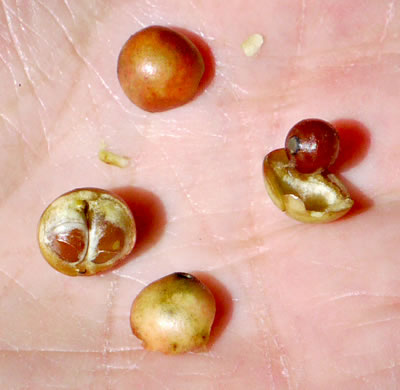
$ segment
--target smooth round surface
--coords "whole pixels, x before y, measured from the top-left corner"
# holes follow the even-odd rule
[[[216,306],[214,297],[208,288],[192,275],[185,273],[173,273],[154,282],[144,288],[136,298],[132,306],[131,315],[131,325],[133,333],[142,340],[145,348],[169,354],[175,354],[182,353],[200,348],[208,343],[211,327],[215,318]]]
[[[122,49],[118,61],[118,76],[122,89],[130,100],[139,107],[150,112],[162,111],[183,105],[193,98],[197,90],[205,68],[203,59],[198,49],[188,38],[168,28],[159,26],[152,26],[142,30],[131,36]]]
[[[339,152],[339,137],[337,132],[333,126],[327,122],[319,119],[307,119],[299,122],[290,130],[286,138],[285,145],[285,149],[291,165],[300,173],[309,173],[320,172],[326,169],[335,162]]]
[[[41,216],[38,234],[39,245],[43,256],[50,265],[57,270],[70,276],[83,275],[87,276],[109,269],[131,252],[136,238],[136,230],[133,216],[129,208],[123,200],[114,194],[104,190],[92,188],[85,188],[71,191],[59,197],[50,204]]]

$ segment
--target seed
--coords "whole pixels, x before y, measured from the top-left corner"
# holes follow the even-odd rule
[[[129,164],[129,158],[124,156],[119,155],[108,150],[107,149],[105,144],[103,143],[99,151],[98,156],[101,161],[107,164],[119,167],[120,168],[126,168]]]
[[[183,105],[192,99],[196,93],[205,68],[204,61],[197,47],[185,36],[169,28],[158,26],[152,26],[141,30],[129,38],[122,49],[118,61],[118,76],[122,89],[131,101],[144,110],[151,112],[163,111]]]
[[[339,135],[333,126],[328,122],[318,119],[307,119],[299,122],[290,130],[286,138],[285,145],[285,149],[291,165],[300,173],[310,173],[321,172],[329,168],[335,161],[339,152]]]
[[[251,57],[258,53],[262,46],[264,42],[264,37],[260,34],[256,33],[251,35],[250,35],[241,45],[245,55],[249,57]]]
[[[134,218],[129,208],[121,198],[107,191],[93,188],[75,189],[59,197],[48,206],[40,218],[38,236],[39,244],[42,254],[48,263],[57,270],[70,276],[83,275],[92,275],[98,272],[104,271],[112,267],[130,253],[135,243],[136,233]]]
[[[263,167],[264,179],[267,191],[276,206],[293,218],[302,222],[312,223],[331,222],[341,217],[351,209],[353,202],[345,187],[335,175],[328,172],[308,174],[304,174],[300,173],[290,165],[285,149],[279,149],[271,152],[265,157]]]
[[[214,297],[208,288],[192,275],[185,273],[173,273],[158,280],[145,287],[134,300],[131,311],[131,325],[133,333],[142,340],[145,348],[154,351],[160,351],[167,354],[177,354],[198,349],[207,345],[216,310],[216,306]]]

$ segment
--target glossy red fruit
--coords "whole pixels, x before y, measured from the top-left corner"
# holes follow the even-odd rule
[[[159,112],[183,105],[193,98],[196,93],[205,68],[204,61],[201,54],[195,45],[185,36],[169,28],[158,26],[152,26],[142,30],[131,36],[122,49],[118,61],[118,76],[122,89],[130,100],[139,107],[150,112]]]
[[[317,119],[307,119],[301,121],[294,125],[287,135],[285,143],[285,149],[291,166],[301,173],[310,174],[310,173],[321,172],[329,168],[335,161],[339,152],[339,135],[333,126],[329,123],[323,120]]]

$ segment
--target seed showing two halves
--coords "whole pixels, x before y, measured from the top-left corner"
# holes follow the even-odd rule
[[[82,275],[88,276],[111,268],[128,255],[134,246],[136,237],[136,229],[133,215],[125,202],[116,195],[102,189],[88,188],[74,190],[63,195],[52,202],[42,214],[39,225],[38,238],[41,251],[47,262],[58,271],[71,276]]]

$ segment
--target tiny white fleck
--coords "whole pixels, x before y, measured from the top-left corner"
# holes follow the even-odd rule
[[[245,55],[249,57],[254,55],[257,54],[264,42],[264,37],[260,34],[257,33],[250,35],[241,45]]]

